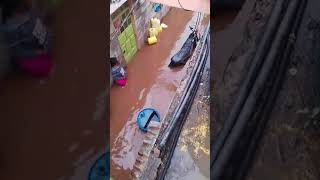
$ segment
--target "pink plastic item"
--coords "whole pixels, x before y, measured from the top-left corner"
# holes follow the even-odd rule
[[[115,83],[122,87],[126,85],[126,79],[122,79],[120,80],[116,80]]]
[[[47,54],[42,54],[32,58],[22,58],[17,60],[17,65],[24,71],[32,75],[37,76],[48,76],[51,70],[52,66],[52,64],[50,56]]]

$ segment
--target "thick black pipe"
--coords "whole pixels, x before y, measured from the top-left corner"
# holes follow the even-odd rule
[[[163,137],[162,138],[160,143],[160,147],[163,148],[163,147],[166,143],[177,122],[181,112],[187,101],[187,98],[191,92],[190,89],[191,88],[193,87],[194,83],[192,83],[194,78],[198,76],[198,72],[199,66],[201,66],[201,61],[200,62],[195,65],[197,66],[193,68],[190,79],[188,83],[186,88],[181,97],[181,103],[179,103],[173,114],[173,119],[167,127]],[[201,60],[201,56],[202,56],[201,53],[202,53],[204,49],[206,44],[207,38],[209,35],[210,29],[210,25],[208,25],[207,29],[206,29],[202,39],[203,43],[200,49],[200,55],[198,59],[196,60]]]
[[[219,154],[222,147],[235,122],[236,119],[240,112],[252,86],[262,65],[270,47],[278,26],[282,17],[282,13],[284,8],[284,0],[278,0],[275,4],[270,18],[269,18],[265,33],[262,38],[255,55],[250,66],[250,68],[246,78],[242,85],[237,98],[231,109],[231,111],[223,125],[223,126],[218,135],[211,145],[211,153],[212,151],[211,160],[211,168]]]
[[[186,104],[182,106],[182,110],[178,113],[177,120],[181,121],[185,120],[190,109],[197,90],[198,88],[197,83],[198,85],[201,79],[201,73],[202,73],[209,55],[210,51],[209,46],[209,36],[207,36],[208,38],[204,43],[206,47],[204,50],[203,56],[201,58],[199,63],[200,65],[196,72],[198,76],[193,79],[192,80],[191,84],[192,89],[188,92],[187,97],[187,102]],[[172,157],[179,138],[179,135],[183,127],[183,123],[181,123],[176,126],[175,127],[175,132],[171,131],[171,133],[169,134],[175,133],[174,137],[170,137],[169,141],[167,140],[165,145],[168,147],[163,151],[165,155],[167,156],[162,158],[166,158],[166,163],[163,163],[163,167],[158,172],[156,180],[164,180],[166,173],[167,169],[169,168]],[[170,140],[172,141],[170,146],[168,143],[170,143]]]
[[[236,146],[238,141],[240,141],[240,138],[248,121],[252,115],[254,111],[258,98],[263,88],[275,61],[280,52],[279,49],[284,42],[285,39],[287,39],[289,30],[293,21],[294,16],[297,8],[299,4],[299,0],[293,0],[289,2],[289,6],[285,15],[284,19],[281,24],[275,40],[273,44],[261,71],[247,100],[244,105],[244,107],[239,116],[237,121],[234,126],[225,143],[223,149],[217,158],[215,163],[213,165],[212,174],[214,179],[219,179],[223,173],[224,169],[226,166]]]
[[[279,69],[279,71],[276,76],[273,87],[270,93],[267,104],[265,106],[264,111],[261,115],[261,118],[258,122],[258,124],[254,130],[255,132],[253,136],[250,141],[247,151],[246,155],[238,171],[238,174],[235,176],[235,180],[242,180],[246,179],[247,174],[255,155],[257,148],[259,142],[263,135],[264,130],[271,113],[274,107],[274,102],[275,104],[280,88],[282,87],[282,83],[285,76],[286,71],[290,61],[290,56],[294,46],[294,42],[288,42],[286,49],[285,47],[284,55],[278,59],[281,63]],[[302,1],[296,16],[296,20],[293,26],[291,34],[297,35],[305,10],[307,4],[307,0],[302,0]]]

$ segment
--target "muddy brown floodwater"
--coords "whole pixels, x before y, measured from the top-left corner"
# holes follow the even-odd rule
[[[138,128],[136,122],[137,113],[143,108],[148,107],[155,108],[160,114],[162,119],[167,112],[170,104],[175,94],[176,90],[185,74],[186,67],[175,69],[167,68],[173,54],[179,50],[190,32],[188,25],[193,25],[196,19],[196,13],[175,8],[172,8],[162,21],[169,26],[161,33],[158,39],[158,43],[152,46],[146,46],[139,50],[127,68],[128,74],[128,83],[124,88],[116,87],[112,87],[110,97],[110,119],[111,165],[111,176],[116,180],[127,180],[130,176],[130,171],[133,167],[138,152],[141,146],[145,135]]]

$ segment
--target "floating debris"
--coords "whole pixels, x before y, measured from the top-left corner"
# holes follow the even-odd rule
[[[298,110],[296,113],[299,114],[308,114],[310,112],[309,108],[306,107],[306,108]]]
[[[289,69],[289,73],[291,76],[295,76],[297,74],[298,70],[295,68],[293,67]]]
[[[313,107],[312,113],[310,117],[313,118],[315,118],[320,112],[320,107],[315,107],[314,109]]]

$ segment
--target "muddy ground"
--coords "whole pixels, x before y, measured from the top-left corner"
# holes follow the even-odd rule
[[[302,179],[313,180],[320,179],[320,133],[319,122],[320,116],[319,81],[317,77],[319,77],[319,27],[320,13],[316,10],[320,8],[320,2],[313,0],[309,0],[303,21],[298,34],[294,52],[291,58],[291,63],[287,71],[284,83],[275,103],[272,113],[265,132],[264,137],[260,143],[252,168],[249,173],[248,178],[253,180],[257,179],[261,180],[266,179],[292,179],[297,180]],[[235,19],[231,20],[218,13],[215,18],[217,23],[214,36],[213,65],[213,79],[214,83],[213,94],[213,123],[211,123],[211,131],[216,135],[223,123],[237,94],[237,92],[246,74],[246,70],[250,64],[250,58],[256,47],[257,39],[262,32],[267,19],[270,14],[274,0],[247,0]],[[230,64],[228,68],[226,67],[229,60]],[[229,27],[224,25],[230,23]],[[219,19],[223,19],[219,24]]]

